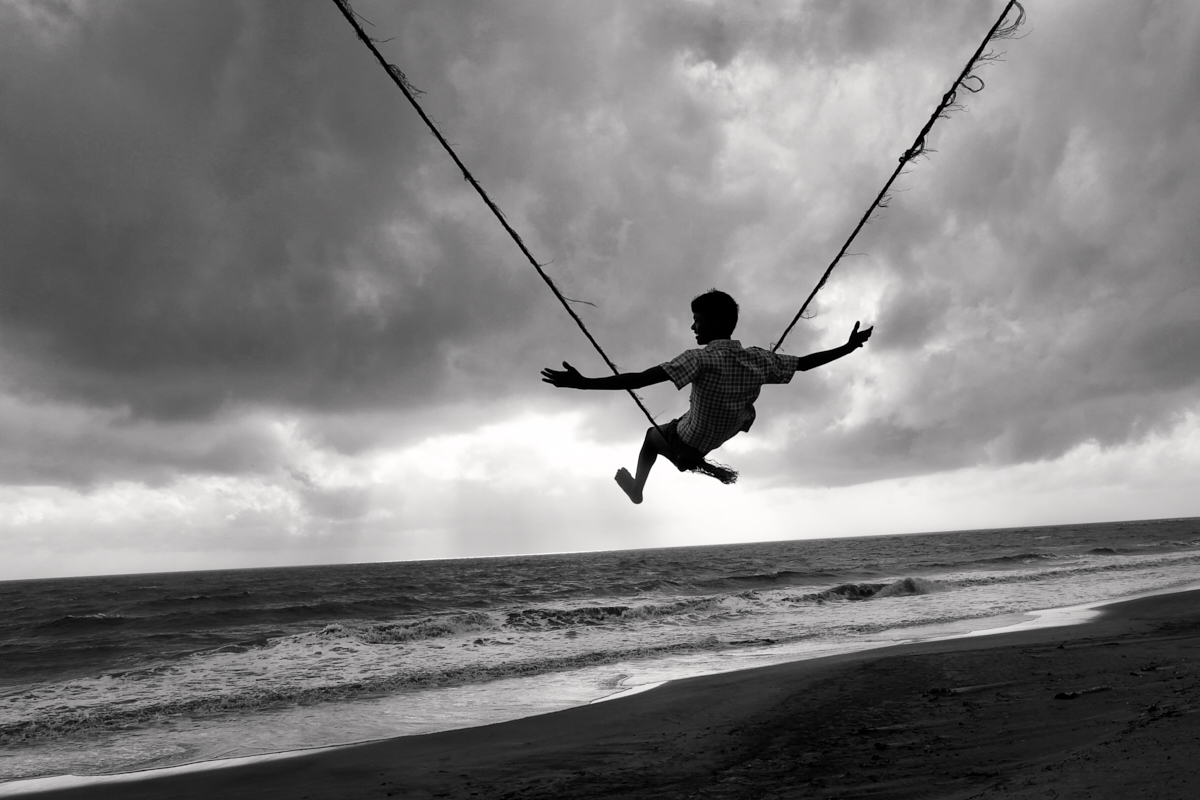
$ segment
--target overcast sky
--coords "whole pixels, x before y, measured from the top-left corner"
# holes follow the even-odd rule
[[[932,154],[898,182],[891,207],[865,230],[783,349],[796,355],[840,345],[857,319],[877,327],[866,349],[762,394],[756,426],[714,454],[743,473],[735,487],[659,465],[638,508],[611,481],[617,466],[633,467],[646,422],[625,394],[556,390],[540,382],[539,369],[568,359],[586,374],[604,374],[601,362],[330,1],[0,2],[0,578],[601,549],[1200,515],[1200,3],[1030,0],[1024,38],[1000,43],[1005,59],[982,69],[987,88],[932,133]],[[354,3],[457,150],[568,296],[621,368],[641,371],[691,347],[689,299],[715,285],[741,301],[740,341],[768,347],[778,336],[1003,6],[1003,2],[366,2]],[[688,396],[665,383],[643,393],[663,422],[685,410]]]

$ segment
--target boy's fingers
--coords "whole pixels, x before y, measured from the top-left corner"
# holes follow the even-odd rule
[[[860,321],[856,321],[854,328],[851,334],[850,341],[857,346],[862,346],[871,336],[874,327],[869,327],[860,331]]]

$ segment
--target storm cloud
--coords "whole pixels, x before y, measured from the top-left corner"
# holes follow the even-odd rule
[[[443,556],[689,541],[662,516],[630,516],[594,458],[632,459],[645,422],[624,396],[557,392],[537,381],[538,369],[567,360],[594,375],[604,367],[330,2],[7,2],[0,4],[0,473],[12,547],[51,523],[18,510],[33,497],[68,497],[81,516],[115,487],[201,498],[209,536],[226,519],[255,519],[255,547],[352,530],[394,557],[433,552],[403,542],[447,535]],[[1050,463],[1088,447],[1117,455],[1192,430],[1200,371],[1200,11],[1187,3],[1030,1],[1024,37],[996,45],[1004,57],[980,71],[987,87],[934,129],[929,156],[914,163],[783,348],[798,354],[840,345],[856,319],[877,327],[868,349],[764,393],[755,429],[719,455],[742,469],[747,488],[729,496],[730,508],[754,507],[754,493],[812,490]],[[692,346],[688,300],[713,285],[731,291],[743,306],[738,336],[746,345],[773,343],[1004,5],[933,0],[917,3],[840,2],[354,3],[383,50],[424,94],[420,100],[568,297],[620,366],[642,370]],[[686,397],[663,385],[645,392],[650,409],[666,420],[682,411]],[[547,455],[520,437],[553,429],[576,454]],[[506,520],[500,541],[478,533],[487,520]],[[684,493],[723,492],[698,477]],[[429,466],[447,447],[457,459]],[[586,525],[567,509],[591,508]]]

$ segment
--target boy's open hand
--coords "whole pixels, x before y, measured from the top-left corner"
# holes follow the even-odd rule
[[[873,327],[869,327],[861,331],[858,329],[860,324],[857,320],[847,343],[854,349],[861,347],[868,341],[871,336],[873,331]]]
[[[556,370],[549,368],[543,369],[541,373],[543,381],[559,388],[572,388],[577,389],[582,388],[585,378],[573,367],[565,361],[561,363],[565,370]]]

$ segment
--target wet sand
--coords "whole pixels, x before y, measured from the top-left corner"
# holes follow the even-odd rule
[[[1148,597],[1105,607],[1101,618],[1079,625],[907,645],[674,682],[627,698],[491,726],[376,742],[212,769],[37,793],[36,798],[184,798],[329,799],[362,798],[747,798],[1054,798],[1192,800],[1200,791],[1200,591]]]

